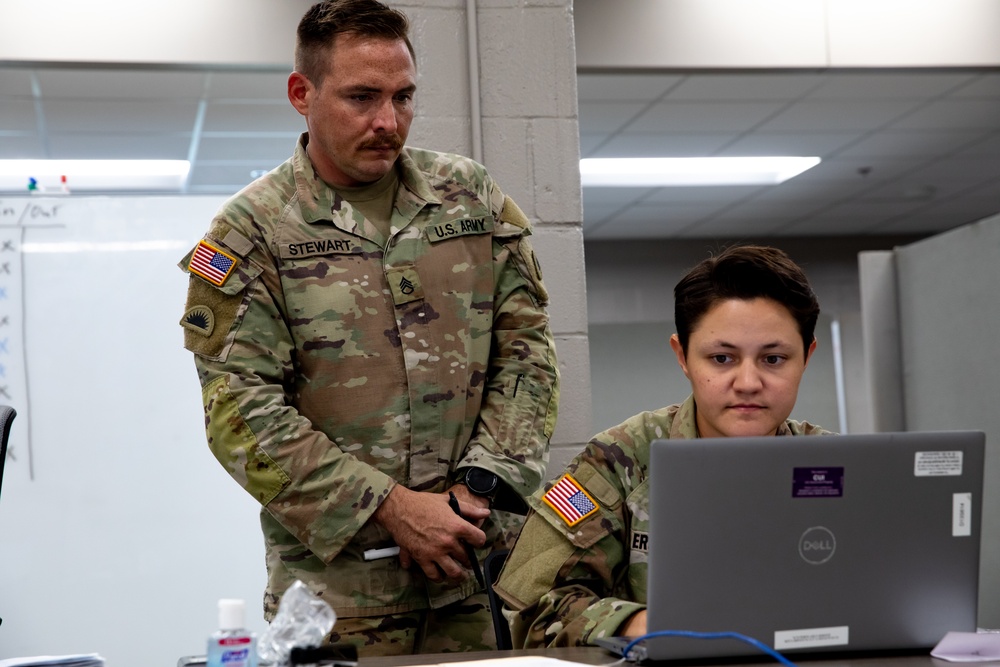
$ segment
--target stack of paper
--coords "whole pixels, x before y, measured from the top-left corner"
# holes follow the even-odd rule
[[[40,656],[4,659],[0,661],[0,667],[105,667],[105,661],[99,654],[94,653],[90,654],[82,654],[58,656]]]

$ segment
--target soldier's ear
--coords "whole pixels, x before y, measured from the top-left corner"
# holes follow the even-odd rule
[[[686,356],[678,336],[676,333],[670,336],[670,345],[685,376],[690,380],[690,376],[686,362]]]
[[[289,76],[287,86],[287,90],[288,98],[292,106],[303,116],[308,116],[310,104],[315,93],[315,88],[310,80],[303,74],[294,70]]]

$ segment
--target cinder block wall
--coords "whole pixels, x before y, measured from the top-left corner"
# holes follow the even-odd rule
[[[478,38],[477,62],[482,131],[482,162],[532,221],[534,232],[533,241],[551,297],[550,314],[562,377],[559,421],[552,442],[549,475],[556,475],[592,435],[589,357],[580,182],[575,49],[571,0],[477,0],[475,9]],[[473,156],[470,69],[466,2],[462,0],[408,0],[390,3],[410,16],[419,72],[416,115],[408,144]]]

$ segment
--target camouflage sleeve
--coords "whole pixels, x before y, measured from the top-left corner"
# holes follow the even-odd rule
[[[576,479],[597,503],[597,510],[578,524],[570,526],[536,496],[531,499],[534,510],[529,516],[513,550],[508,557],[495,589],[505,603],[504,615],[509,620],[514,648],[526,648],[589,645],[597,638],[615,635],[620,626],[644,606],[617,596],[628,567],[624,536],[627,524],[624,515],[621,494],[588,463],[570,465]]]
[[[226,228],[217,223],[204,239],[218,248],[231,253],[238,263],[222,285],[215,285],[191,273],[184,326],[186,347],[194,353],[203,395],[206,431],[211,451],[231,476],[301,542],[326,563],[333,559],[368,519],[395,483],[389,477],[343,452],[291,405],[289,381],[293,374],[293,342],[276,305],[277,271],[261,249],[250,251],[248,239],[226,235],[232,245],[246,245],[243,257],[222,241]],[[195,313],[202,313],[201,321],[211,322],[209,329],[200,331],[185,323]],[[190,255],[181,263],[187,269]]]
[[[546,310],[548,295],[544,287],[539,266],[528,238],[531,232],[528,220],[512,200],[499,193],[501,205],[494,234],[495,315],[493,325],[493,343],[486,389],[475,432],[458,467],[477,466],[495,472],[504,483],[504,492],[496,500],[497,509],[525,514],[527,508],[523,500],[539,487],[547,465],[549,442],[555,426],[559,394],[559,376],[553,339]]]

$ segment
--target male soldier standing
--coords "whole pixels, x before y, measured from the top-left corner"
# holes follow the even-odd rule
[[[547,297],[528,238],[529,221],[479,164],[462,157],[403,147],[413,115],[416,69],[405,16],[373,0],[330,0],[313,5],[299,24],[295,68],[288,81],[288,98],[307,124],[292,158],[233,197],[214,219],[206,236],[180,264],[191,274],[186,311],[181,322],[202,383],[208,442],[219,462],[260,504],[268,573],[264,616],[273,619],[282,591],[299,578],[336,610],[339,619],[329,640],[355,643],[364,656],[483,649],[495,646],[485,591],[472,575],[468,545],[478,548],[477,559],[508,541],[526,507],[523,498],[540,486],[556,416],[558,374],[546,310]],[[398,545],[399,555],[372,559],[373,551]]]

